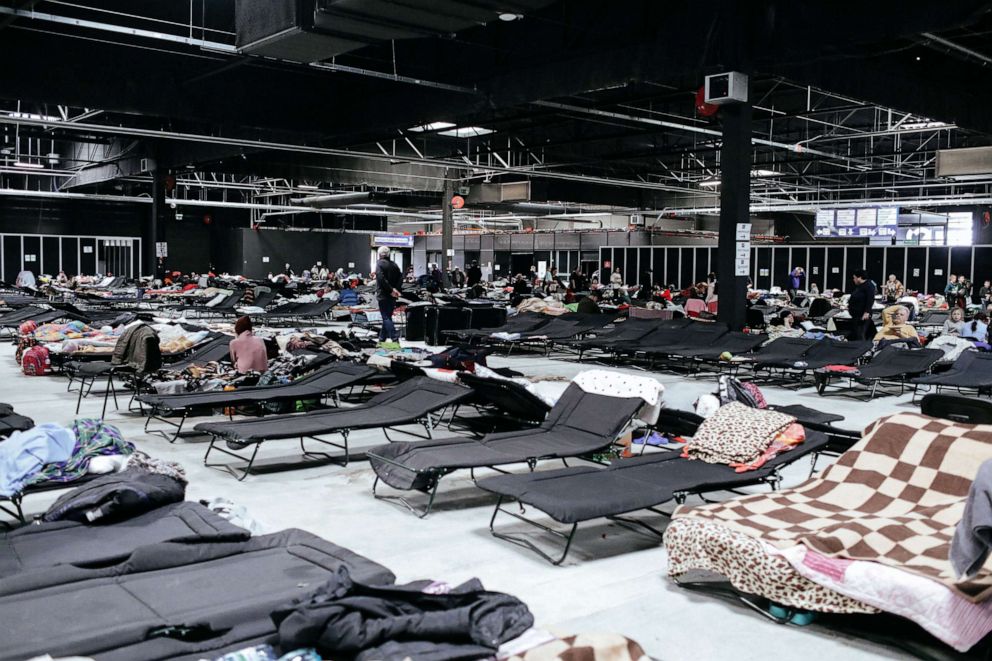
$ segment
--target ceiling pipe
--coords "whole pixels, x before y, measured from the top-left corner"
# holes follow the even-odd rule
[[[418,164],[441,170],[447,169],[484,171],[613,186],[673,192],[697,196],[704,196],[709,194],[695,189],[671,186],[647,182],[572,174],[527,168],[514,168],[472,163],[468,164],[463,161],[409,157],[396,157],[374,152],[364,152],[304,145],[214,136],[130,127],[116,127],[98,124],[72,123],[71,128],[86,131],[116,135],[129,135],[158,140],[167,140],[208,143],[259,150],[281,151],[358,159],[366,159],[393,164],[404,163]],[[26,125],[48,127],[60,123],[23,117],[14,117],[9,114],[0,114],[0,124]]]
[[[986,65],[992,64],[992,58],[984,54],[961,45],[949,40],[928,32],[920,33],[927,40],[941,45],[965,55],[978,61]]]

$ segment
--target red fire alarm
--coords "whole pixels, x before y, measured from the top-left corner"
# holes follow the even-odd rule
[[[456,195],[451,200],[451,204],[454,209],[462,209],[465,205],[465,201],[463,197]]]

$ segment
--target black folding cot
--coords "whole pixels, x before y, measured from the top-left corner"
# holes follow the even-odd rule
[[[542,423],[552,407],[539,397],[531,392],[523,385],[509,379],[498,379],[481,377],[471,373],[463,372],[458,374],[460,381],[473,389],[475,394],[474,401],[479,404],[491,406],[503,414],[519,421],[534,424]]]
[[[915,388],[914,399],[919,390],[920,385],[934,386],[936,392],[940,393],[943,388],[955,388],[960,391],[965,390],[976,390],[978,395],[985,393],[992,393],[992,353],[982,353],[975,351],[964,351],[947,371],[923,376],[912,379]]]
[[[637,526],[661,537],[663,532],[638,519],[631,519],[623,516],[636,511],[647,511],[667,517],[670,513],[659,510],[660,506],[673,501],[682,505],[688,496],[735,489],[767,483],[774,491],[781,479],[780,471],[784,466],[821,449],[827,442],[826,435],[810,431],[802,444],[771,459],[759,469],[739,473],[729,466],[682,458],[679,453],[672,451],[658,452],[632,458],[618,459],[605,468],[583,466],[521,474],[510,474],[484,478],[476,483],[481,489],[496,494],[498,498],[490,523],[490,530],[494,536],[530,549],[556,565],[561,564],[567,556],[580,523],[605,518],[629,526]],[[566,546],[560,556],[552,557],[522,534],[498,532],[495,527],[496,518],[501,513],[563,539]],[[569,532],[561,532],[505,507],[503,502],[513,499],[522,505],[539,509],[556,522],[570,526]]]
[[[251,471],[260,446],[266,440],[298,438],[304,456],[320,456],[329,460],[329,455],[307,451],[303,441],[307,438],[344,451],[341,461],[346,466],[349,458],[349,435],[353,430],[382,428],[388,440],[387,429],[408,425],[423,425],[428,439],[432,436],[432,429],[439,424],[447,409],[453,409],[460,402],[472,394],[472,390],[460,385],[443,382],[425,377],[419,377],[407,381],[354,407],[314,411],[309,413],[272,416],[260,419],[229,422],[210,422],[197,424],[194,430],[212,436],[204,458],[204,464],[211,467],[220,467],[237,475],[229,464],[209,464],[210,453],[214,450],[248,463],[237,480],[243,480]],[[228,448],[239,449],[253,444],[252,454],[248,456],[234,452]],[[328,434],[339,434],[342,438],[342,443],[316,438]],[[217,447],[222,440],[229,448]],[[417,436],[412,432],[406,431],[402,433]]]
[[[957,395],[935,394],[928,394],[921,399],[921,414],[941,418],[969,424],[992,424],[992,402],[985,400]]]
[[[558,343],[559,345],[578,352],[579,362],[583,359],[585,352],[589,350],[607,350],[614,342],[623,342],[639,340],[655,329],[659,327],[659,320],[647,318],[631,318],[619,323],[615,323],[613,327],[599,333],[599,329],[593,331],[595,337],[586,337],[574,339],[567,339]]]
[[[508,333],[513,334],[533,331],[550,322],[552,317],[535,313],[520,313],[512,317],[508,318],[502,326],[498,327],[475,329],[456,329],[443,332],[450,337],[454,335],[460,339],[469,341],[486,338],[495,333]]]
[[[761,370],[767,372],[767,378],[773,378],[774,372],[778,372],[780,377],[797,377],[799,384],[803,382],[808,373],[832,365],[854,365],[873,348],[871,341],[840,341],[829,338],[818,340],[809,340],[801,338],[779,338],[765,348],[756,352],[752,366],[756,377]]]
[[[270,614],[281,606],[306,597],[325,582],[329,574],[345,567],[354,581],[375,585],[391,585],[396,578],[388,569],[353,552],[301,530],[291,529],[238,542],[168,542],[142,546],[112,564],[64,564],[42,570],[22,572],[0,581],[0,618],[8,635],[0,651],[0,660],[19,660],[43,654],[98,657],[102,661],[155,661],[164,659],[214,657],[220,652],[242,648],[248,643],[261,642],[277,632]]]
[[[29,417],[17,414],[14,409],[10,404],[0,403],[0,441],[15,432],[28,430],[34,427],[34,421]]]
[[[818,370],[815,376],[818,394],[824,395],[831,386],[831,381],[836,378],[849,380],[847,387],[841,387],[842,393],[847,393],[859,384],[869,389],[867,399],[873,398],[883,382],[893,382],[899,385],[899,395],[904,393],[908,380],[926,373],[943,357],[943,352],[936,349],[913,349],[888,346],[872,357],[870,362],[860,367],[856,373],[834,372]]]
[[[399,501],[422,518],[431,512],[441,477],[459,469],[471,469],[473,477],[475,468],[491,468],[510,464],[525,463],[532,469],[539,460],[589,456],[610,448],[644,403],[642,399],[613,397],[583,392],[579,386],[571,383],[539,427],[524,430],[485,435],[482,439],[452,438],[413,442],[396,442],[370,449],[366,454],[376,475],[372,490],[375,497]],[[424,510],[419,511],[404,498],[379,495],[376,490],[380,480],[394,489],[423,491],[429,498]]]
[[[143,394],[136,397],[143,412],[146,404],[149,408],[144,428],[147,433],[150,421],[154,419],[175,428],[174,434],[168,440],[173,443],[180,435],[184,424],[191,414],[206,409],[241,406],[271,402],[283,402],[319,398],[329,394],[335,395],[337,390],[357,384],[377,373],[368,366],[342,362],[321,367],[312,373],[287,384],[277,384],[245,387],[229,391],[218,390],[214,391],[160,395],[156,394]],[[178,424],[168,419],[164,415],[182,411],[182,417]]]
[[[141,546],[165,542],[226,542],[243,541],[251,537],[248,531],[232,524],[203,505],[193,502],[181,502],[163,506],[137,516],[108,525],[91,525],[73,521],[43,522],[18,528],[0,535],[0,581],[18,573],[64,564],[81,565],[106,565],[126,557]]]

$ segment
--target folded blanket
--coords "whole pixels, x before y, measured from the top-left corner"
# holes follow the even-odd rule
[[[762,456],[780,432],[796,421],[794,417],[778,412],[752,408],[738,402],[732,402],[721,407],[702,423],[683,453],[684,457],[719,464],[750,464]]]

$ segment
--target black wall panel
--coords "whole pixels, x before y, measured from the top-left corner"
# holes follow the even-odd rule
[[[511,271],[511,252],[504,250],[498,250],[493,252],[493,272],[494,278],[511,278],[513,275]]]
[[[40,261],[41,257],[41,236],[24,236],[22,245],[24,269],[31,271],[36,275],[41,274],[41,265]]]
[[[778,286],[784,289],[789,288],[789,275],[793,266],[790,261],[790,249],[785,247],[776,247],[772,249],[772,259],[771,286]]]
[[[80,262],[79,269],[80,273],[90,275],[95,274],[97,266],[96,243],[95,239],[85,238],[81,238],[79,242],[80,244]]]
[[[211,262],[211,251],[210,228],[201,223],[185,222],[172,222],[165,225],[165,238],[168,244],[168,256],[165,260],[166,269],[201,273],[206,271]],[[309,268],[314,262],[303,264],[291,259],[294,268],[299,274],[305,268]],[[265,232],[270,234],[274,232]]]
[[[674,285],[676,289],[681,289],[683,285],[680,280],[680,252],[678,248],[666,248],[666,265],[665,276],[666,284]]]
[[[888,275],[893,274],[905,285],[907,284],[906,277],[906,251],[904,247],[888,247],[886,252],[885,278],[887,281]]]
[[[59,251],[60,241],[59,237],[42,237],[41,261],[41,267],[44,273],[56,275],[61,268],[59,256]]]
[[[641,280],[641,269],[639,265],[639,253],[637,248],[628,248],[624,250],[625,256],[624,279],[625,283],[632,284],[638,284]]]
[[[789,271],[791,272],[792,268],[797,267],[802,267],[806,272],[807,276],[803,284],[804,288],[808,288],[810,282],[810,272],[807,253],[807,248],[803,247],[792,247],[789,262]]]
[[[907,288],[916,291],[925,291],[926,279],[927,248],[915,247],[910,247],[906,249],[906,279],[903,281]]]
[[[682,248],[680,251],[680,274],[678,282],[680,287],[685,288],[695,284],[694,276],[695,268],[693,263],[694,259],[694,248]]]
[[[610,274],[614,273],[618,268],[621,274],[625,274],[626,256],[626,250],[621,247],[612,248],[612,263],[608,273]],[[603,281],[609,281],[609,277],[605,277]]]
[[[15,282],[21,267],[21,255],[20,236],[3,236],[3,278],[5,282],[12,284]]]
[[[975,247],[974,259],[975,267],[974,275],[975,289],[975,294],[985,280],[992,280],[992,247]]]
[[[706,280],[708,275],[711,271],[715,271],[715,265],[710,266],[709,248],[695,248],[695,271],[694,280],[698,282]]]
[[[511,250],[518,253],[523,252],[532,252],[534,249],[534,234],[532,233],[511,234]]]
[[[931,247],[929,250],[929,265],[927,271],[927,280],[926,291],[930,293],[942,292],[947,283],[949,276],[949,249],[945,247]]]
[[[60,239],[61,245],[61,267],[70,278],[78,273],[78,256],[79,248],[78,241],[75,237],[71,238],[64,237]]]
[[[651,249],[654,274],[653,273],[654,283],[665,285],[668,281],[665,265],[665,261],[666,249],[656,247]]]
[[[809,250],[809,255],[807,267],[807,287],[815,282],[822,293],[825,289],[826,273],[825,269],[826,249],[822,247],[811,247]]]
[[[846,248],[846,266],[844,280],[845,284],[850,283],[852,274],[855,270],[864,269],[866,265],[865,260],[865,247],[850,247]]]
[[[652,248],[648,247],[638,248],[640,277],[638,282],[641,284],[653,285],[656,278],[652,264]]]
[[[965,247],[954,247],[950,248],[950,272],[959,275],[963,274],[970,279],[972,279],[973,270],[971,262],[972,254],[972,248],[969,246]]]
[[[839,289],[846,292],[849,288],[846,285],[844,274],[844,268],[845,248],[841,247],[827,247],[827,265],[826,284],[828,289]]]
[[[757,277],[754,284],[756,289],[770,289],[774,284],[772,273],[772,249],[767,247],[760,247],[756,249]]]
[[[867,247],[866,252],[864,268],[868,271],[870,277],[880,286],[887,278],[887,274],[884,270],[885,247]]]

